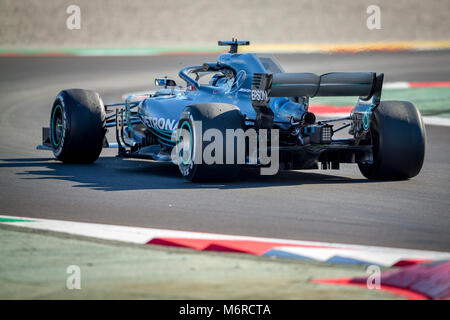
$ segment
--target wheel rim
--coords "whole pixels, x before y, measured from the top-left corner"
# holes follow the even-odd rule
[[[61,106],[60,105],[56,105],[53,111],[51,123],[51,140],[52,144],[55,148],[59,146],[61,143],[64,128],[63,121],[63,111]]]

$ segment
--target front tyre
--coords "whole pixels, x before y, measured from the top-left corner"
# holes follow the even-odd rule
[[[52,108],[50,120],[50,140],[55,157],[59,160],[65,163],[91,163],[97,160],[101,152],[106,131],[106,120],[104,104],[98,93],[89,90],[77,89],[62,90],[56,98]]]
[[[366,178],[376,180],[403,180],[411,178],[417,175],[420,171],[424,162],[426,136],[425,129],[419,110],[411,103],[406,101],[384,101],[375,109],[371,123],[370,131],[372,139],[373,151],[373,164],[358,164],[360,171]]]

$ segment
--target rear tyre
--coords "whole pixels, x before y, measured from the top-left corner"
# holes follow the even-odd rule
[[[233,164],[226,164],[226,156],[227,152],[232,152],[227,147],[225,140],[226,134],[226,129],[245,129],[244,121],[244,117],[236,106],[228,104],[218,103],[203,103],[195,105],[189,106],[184,109],[180,117],[178,124],[178,133],[184,133],[177,135],[177,146],[175,147],[179,157],[179,168],[182,175],[189,180],[194,182],[209,181],[229,181],[235,179],[238,175],[242,166],[237,163],[236,157],[237,153],[237,146],[235,142],[233,145],[235,158]],[[222,135],[224,139],[222,145],[222,164],[218,163],[206,164],[202,156],[202,161],[198,163],[198,155],[203,155],[205,149],[212,141],[203,141],[202,138],[207,129],[217,129]]]
[[[51,113],[50,122],[50,140],[55,157],[59,160],[65,163],[91,163],[97,160],[101,152],[106,131],[106,125],[104,104],[97,92],[80,89],[70,89],[61,91],[55,99]]]
[[[420,171],[422,167],[424,159],[426,134],[424,125],[419,111],[412,103],[404,101],[383,101],[374,112],[370,130],[372,137],[374,164],[358,164],[360,171],[366,178],[376,180],[403,180],[411,178],[417,175]]]

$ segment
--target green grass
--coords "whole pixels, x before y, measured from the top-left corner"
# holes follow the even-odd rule
[[[312,279],[368,276],[364,266],[352,265],[337,265],[297,259],[273,259],[242,254],[207,252],[157,246],[124,244],[15,227],[0,224],[0,299],[250,299],[404,299],[382,290],[311,283]],[[66,286],[69,275],[66,270],[73,264],[80,268],[80,290],[69,290]]]

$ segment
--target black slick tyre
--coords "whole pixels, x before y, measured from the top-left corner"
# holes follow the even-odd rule
[[[420,171],[424,161],[426,136],[424,124],[419,111],[412,103],[404,101],[384,101],[375,109],[371,123],[370,132],[372,138],[373,152],[373,156],[374,160],[372,164],[358,164],[361,172],[366,178],[376,180],[403,180],[411,178],[417,175]]]
[[[103,102],[98,93],[92,91],[80,89],[70,89],[61,91],[57,96],[53,105],[50,118],[50,141],[55,157],[59,160],[65,163],[91,163],[97,160],[101,152],[106,131],[105,109]]]

